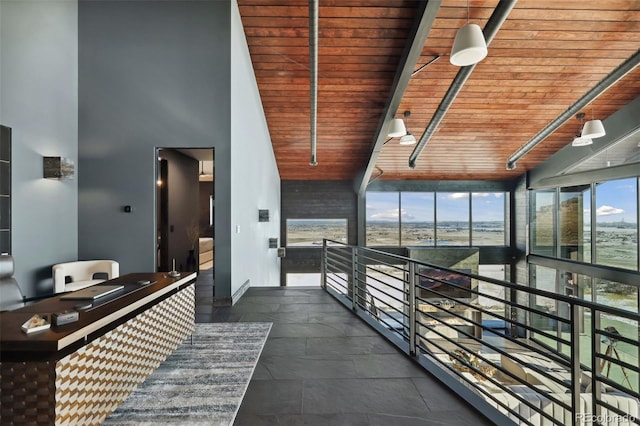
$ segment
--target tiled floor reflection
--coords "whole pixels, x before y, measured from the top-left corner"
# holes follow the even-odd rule
[[[213,299],[207,300],[203,284],[195,293],[200,296],[196,308],[198,322],[273,322],[272,329],[236,419],[236,425],[420,425],[475,425],[492,424],[432,376],[423,370],[368,326],[319,288],[285,287],[252,288],[233,306],[214,306]]]

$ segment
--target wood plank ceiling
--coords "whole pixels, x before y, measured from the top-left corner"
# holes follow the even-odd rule
[[[400,146],[395,138],[382,146],[376,162],[376,178],[394,180],[509,180],[532,168],[569,143],[578,130],[578,119],[571,118],[520,160],[515,170],[506,170],[508,157],[555,119],[622,63],[638,52],[640,45],[640,0],[579,1],[575,0],[519,0],[490,44],[488,57],[478,64],[425,147],[414,168],[409,168],[408,159],[415,146]],[[281,178],[285,180],[353,180],[368,166],[399,66],[421,2],[413,0],[319,0],[317,167],[310,166],[309,4],[307,0],[237,0]],[[449,64],[449,54],[456,32],[467,20],[467,0],[442,0],[415,69],[439,57],[412,77],[395,113],[399,119],[405,110],[412,111],[406,126],[419,140],[460,68]],[[584,108],[588,116],[604,119],[640,95],[640,70],[639,66]],[[499,0],[471,0],[469,6],[470,21],[484,28]]]

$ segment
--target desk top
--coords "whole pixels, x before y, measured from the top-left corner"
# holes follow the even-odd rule
[[[55,353],[85,340],[87,336],[117,322],[133,312],[155,302],[192,283],[197,277],[195,273],[184,273],[182,277],[176,278],[169,277],[166,273],[138,273],[126,275],[104,282],[110,284],[122,284],[125,288],[115,293],[95,300],[92,307],[79,313],[79,321],[59,326],[52,324],[50,329],[29,334],[22,332],[21,327],[34,313],[48,315],[75,309],[73,308],[84,301],[76,300],[62,300],[63,293],[16,310],[0,313],[0,351],[3,359],[8,356],[13,358],[18,353]],[[138,284],[143,280],[150,280],[150,284]]]

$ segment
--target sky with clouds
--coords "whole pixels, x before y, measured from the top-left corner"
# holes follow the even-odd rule
[[[596,214],[598,222],[618,222],[622,220],[628,222],[635,223],[637,219],[637,179],[624,179],[605,182],[597,185],[596,190]]]
[[[460,193],[402,192],[400,202],[398,192],[367,192],[367,221],[381,221],[396,222],[400,216],[403,222],[434,222],[434,206],[437,198],[437,213],[438,221],[468,221],[469,209],[469,193]],[[483,221],[504,221],[504,207],[505,193],[498,193],[473,193],[472,199],[474,222]]]
[[[367,192],[367,221],[376,221],[397,222],[400,216],[403,222],[434,222],[434,206],[437,198],[437,213],[438,221],[468,221],[468,202],[469,193],[421,192]],[[598,222],[616,222],[623,221],[631,223],[635,223],[637,219],[637,180],[633,178],[602,182],[596,186],[596,214]],[[504,201],[505,193],[472,193],[472,200],[473,221],[499,221],[504,220]],[[553,198],[552,193],[538,193],[537,206],[543,206],[552,202]],[[585,202],[585,223],[590,221],[590,202],[587,195]]]

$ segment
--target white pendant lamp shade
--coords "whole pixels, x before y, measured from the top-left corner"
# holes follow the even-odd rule
[[[413,135],[409,132],[407,132],[399,141],[399,145],[412,145],[416,144],[416,139],[414,135]]]
[[[572,144],[573,147],[577,147],[590,145],[593,143],[592,139],[580,136],[578,136],[573,139]]]
[[[582,138],[590,138],[588,139],[598,138],[606,135],[604,127],[601,120],[590,120],[585,123],[581,135]]]
[[[450,57],[450,63],[457,66],[466,66],[475,64],[487,57],[488,51],[485,39],[481,29],[477,24],[468,23],[462,27],[457,31]]]
[[[407,131],[403,120],[401,119],[393,119],[390,126],[388,136],[391,137],[399,137],[403,136],[407,134]]]

